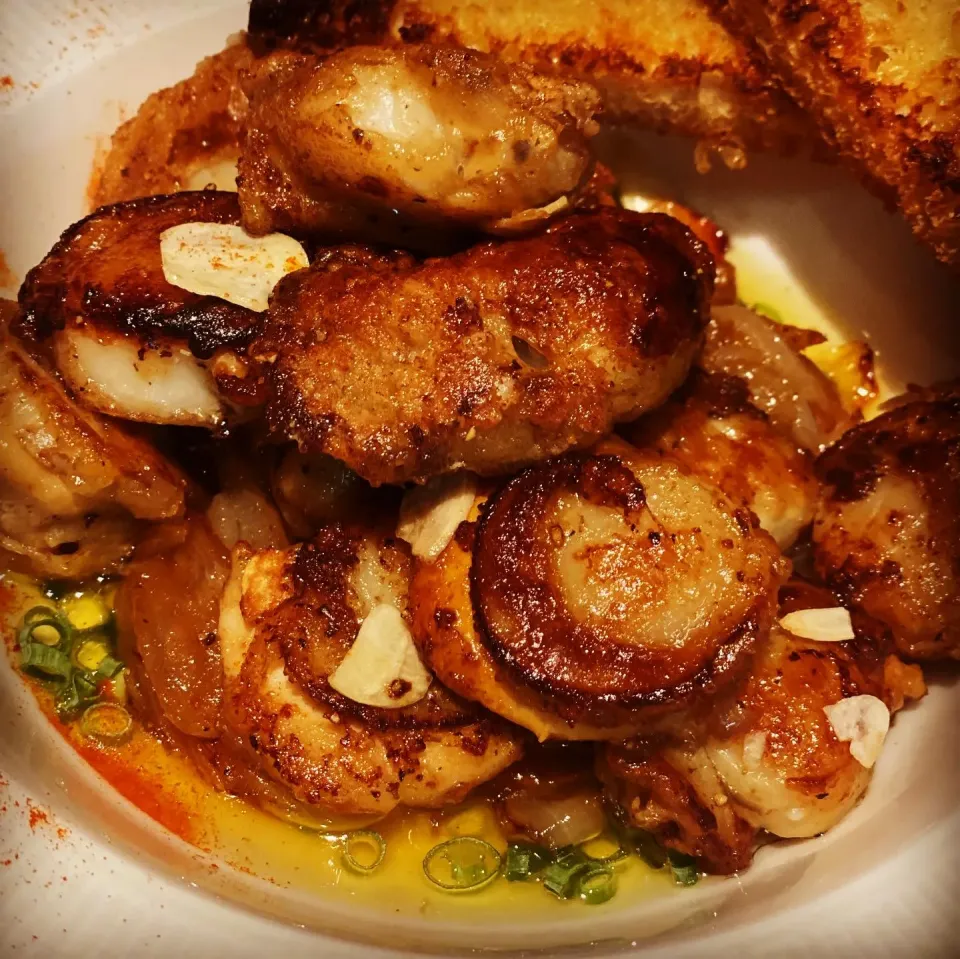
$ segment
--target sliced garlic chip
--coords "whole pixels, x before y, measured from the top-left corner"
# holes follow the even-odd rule
[[[759,768],[766,746],[766,742],[767,736],[766,732],[751,732],[744,737],[742,749],[743,763],[744,768],[748,770],[755,770]]]
[[[352,646],[338,667],[328,678],[331,687],[342,695],[356,702],[380,708],[402,708],[418,701],[426,694],[433,677],[423,666],[410,632],[399,611],[392,605],[383,603],[374,607],[362,623]]]
[[[250,236],[238,225],[201,222],[190,222],[167,229],[160,236],[161,259],[164,276],[169,283],[197,294],[214,296],[258,312],[266,311],[270,294],[277,283],[285,274],[307,267],[308,261],[304,248],[295,240],[283,234],[274,233],[259,237]]]
[[[460,523],[467,519],[474,502],[477,490],[476,480],[472,473],[461,472],[432,478],[426,485],[409,490],[404,496],[400,509],[397,536],[410,544],[413,556],[431,562],[436,559],[452,539]]]
[[[843,699],[832,705],[824,707],[824,711],[835,734],[840,741],[849,742],[851,755],[866,768],[872,768],[878,757],[890,725],[890,714],[886,705],[877,697],[870,695],[859,695]]]
[[[855,635],[849,610],[841,607],[798,610],[790,613],[779,619],[780,626],[797,637],[820,642],[835,642],[853,640]]]

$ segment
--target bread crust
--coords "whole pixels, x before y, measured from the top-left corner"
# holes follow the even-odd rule
[[[360,43],[450,43],[496,54],[505,60],[525,63],[536,70],[590,81],[600,89],[610,122],[638,124],[664,132],[696,136],[716,146],[742,146],[791,152],[811,142],[812,126],[774,81],[749,58],[745,47],[709,17],[699,0],[646,0],[642,5],[629,0],[486,0],[482,3],[465,0],[252,0],[249,22],[250,39],[257,51],[279,47],[323,51]]]
[[[709,7],[733,34],[750,43],[753,53],[816,122],[824,139],[864,177],[868,184],[906,217],[917,237],[955,270],[960,270],[960,55],[956,40],[960,26],[960,10],[954,0],[933,0],[925,5],[883,0],[869,4],[856,0],[707,0]]]

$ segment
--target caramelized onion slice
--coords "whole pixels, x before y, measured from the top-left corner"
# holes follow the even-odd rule
[[[684,704],[700,692],[709,692],[749,666],[753,649],[771,625],[783,564],[775,544],[746,511],[736,509],[719,492],[686,474],[673,461],[613,441],[601,445],[596,455],[568,455],[531,468],[506,484],[490,501],[478,528],[473,555],[472,586],[475,606],[494,658],[532,687],[600,715],[624,709]]]
[[[134,647],[142,660],[144,677],[159,702],[164,717],[181,732],[194,737],[211,738],[220,733],[220,713],[223,694],[223,671],[217,635],[220,596],[230,568],[225,550],[202,517],[189,519],[185,540],[171,551],[133,562],[117,596],[118,628],[134,640]]]
[[[699,365],[709,372],[719,372],[739,377],[748,383],[752,402],[768,416],[772,424],[802,448],[817,452],[843,432],[853,421],[842,401],[836,385],[810,360],[791,346],[789,328],[738,305],[714,307]]]

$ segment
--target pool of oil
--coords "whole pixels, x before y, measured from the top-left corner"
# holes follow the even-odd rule
[[[387,844],[383,862],[373,874],[357,874],[344,862],[342,834],[292,824],[212,788],[197,773],[187,758],[167,748],[136,723],[128,741],[112,747],[87,741],[76,724],[58,719],[51,694],[45,685],[24,677],[45,717],[71,746],[115,789],[155,821],[222,865],[298,892],[357,901],[406,915],[439,916],[488,909],[502,919],[518,918],[546,910],[603,908],[555,898],[535,882],[508,882],[501,877],[477,892],[453,894],[439,889],[425,877],[422,860],[436,844],[462,835],[485,839],[503,855],[509,845],[488,799],[469,800],[447,810],[398,810],[373,825]],[[633,901],[670,892],[677,887],[668,870],[655,870],[634,856],[617,864],[617,901]],[[26,609],[50,602],[36,582],[17,574],[5,574],[0,581],[5,636],[13,664],[16,627]]]

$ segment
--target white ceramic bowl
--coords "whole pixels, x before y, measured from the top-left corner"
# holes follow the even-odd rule
[[[822,839],[766,847],[743,877],[705,882],[675,895],[607,907],[558,909],[548,918],[502,919],[478,909],[429,916],[342,899],[319,899],[223,866],[170,835],[99,781],[42,717],[20,680],[4,661],[0,670],[0,944],[31,956],[369,956],[388,952],[457,954],[472,949],[531,950],[675,956],[953,955],[960,876],[956,850],[960,836],[960,690],[952,679],[933,677],[929,697],[898,716],[867,798],[847,820]],[[606,149],[627,188],[669,195],[709,213],[732,233],[743,298],[773,303],[798,325],[818,324],[872,340],[889,388],[960,374],[960,284],[913,243],[906,229],[841,170],[794,161],[754,158],[747,173],[693,173],[690,144],[650,137],[612,138]],[[11,74],[15,86],[0,89],[0,248],[16,282],[49,248],[61,230],[84,213],[87,180],[102,139],[152,91],[187,76],[200,56],[216,51],[245,22],[245,3],[125,2],[90,4],[5,0],[0,7],[0,74]]]

